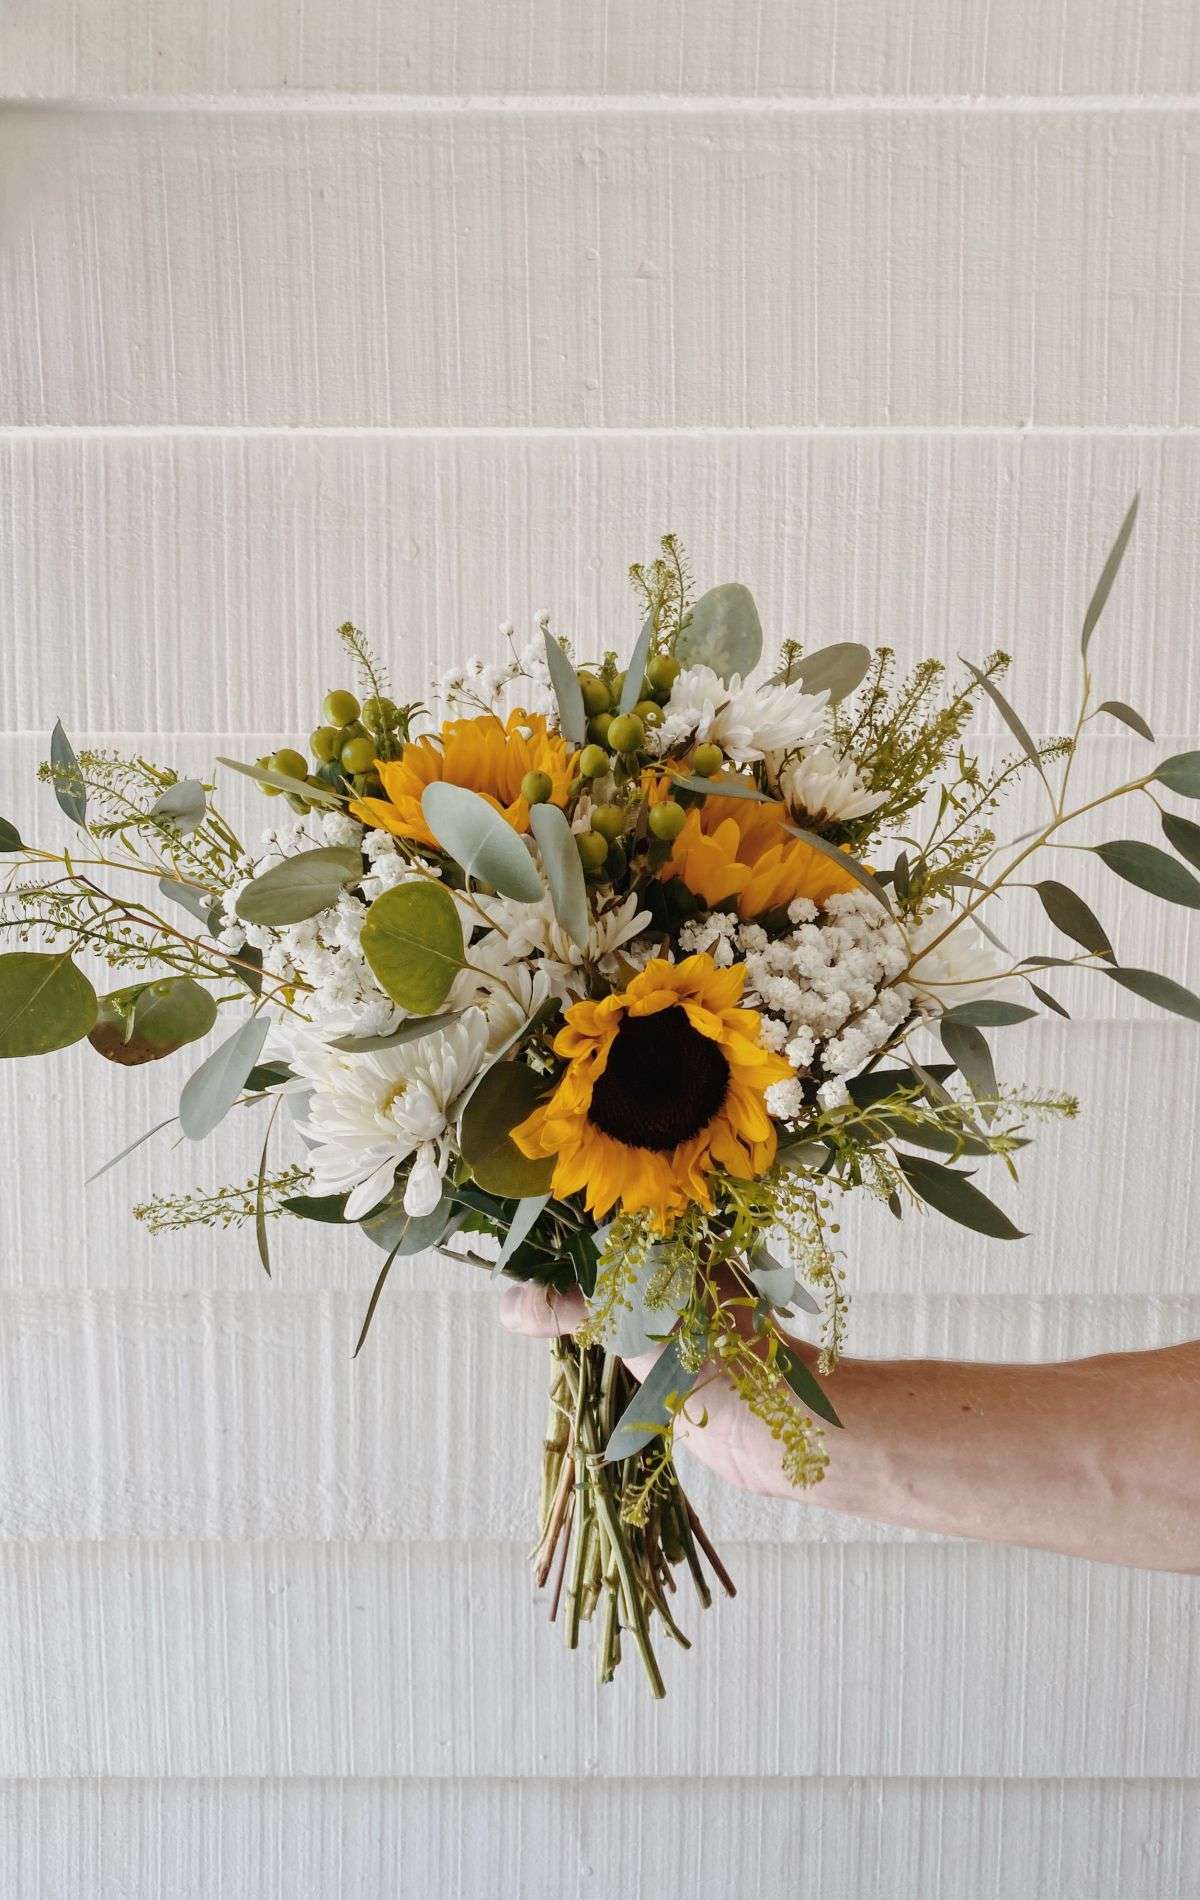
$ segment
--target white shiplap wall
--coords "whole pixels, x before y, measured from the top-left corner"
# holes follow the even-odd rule
[[[1200,735],[1194,635],[1200,495],[1200,21],[1190,0],[839,0],[384,5],[372,0],[202,8],[186,0],[15,0],[0,45],[0,598],[4,811],[35,826],[28,773],[55,715],[88,738],[165,734],[179,763],[305,729],[337,666],[327,632],[349,614],[382,640],[405,691],[533,611],[626,638],[624,565],[675,526],[704,578],[745,577],[772,633],[890,640],[902,653],[1013,650],[1014,690],[1039,733],[1069,721],[1080,607],[1134,487],[1144,515],[1099,645],[1108,690],[1143,707],[1172,750]],[[653,1711],[632,1678],[600,1698],[530,1605],[522,1560],[539,1423],[540,1351],[496,1330],[487,1289],[428,1261],[397,1268],[367,1355],[348,1362],[371,1266],[298,1232],[271,1288],[244,1243],[201,1235],[150,1242],[127,1213],[150,1183],[186,1185],[241,1165],[228,1130],[205,1156],[148,1150],[81,1196],[82,1176],[173,1104],[170,1076],[116,1073],[73,1054],[0,1075],[0,1116],[12,1162],[0,1216],[0,1892],[21,1896],[579,1896],[608,1892],[952,1900],[1071,1895],[1160,1900],[1187,1891],[1200,1826],[1195,1583],[909,1536],[698,1486],[742,1584]],[[1196,1033],[1117,994],[1078,987],[1074,1021],[1014,1033],[1009,1064],[1081,1091],[1086,1116],[1031,1154],[1018,1212],[1035,1237],[1009,1249],[924,1222],[896,1260],[892,1225],[858,1209],[849,1228],[857,1349],[1039,1358],[1197,1334],[1191,1125],[1200,1057]],[[1188,917],[1128,903],[1088,867],[1126,958],[1200,979]],[[1083,770],[1105,776],[1142,754],[1119,732],[1096,737]]]

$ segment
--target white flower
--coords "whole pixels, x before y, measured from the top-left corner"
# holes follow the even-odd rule
[[[469,950],[470,967],[463,970],[453,984],[445,1007],[457,1010],[477,1006],[486,1016],[489,1051],[494,1054],[509,1044],[550,997],[551,985],[544,969],[516,959],[510,947],[498,932],[491,932]]]
[[[971,919],[955,922],[956,913],[945,907],[934,910],[907,934],[913,966],[906,973],[905,984],[923,1005],[940,1012],[964,1002],[988,998],[1014,998],[1020,993],[1020,980],[1010,974],[1012,960],[990,943]]]
[[[863,816],[887,802],[888,792],[870,793],[862,782],[851,759],[845,755],[839,756],[826,744],[820,744],[785,762],[778,774],[778,789],[797,821],[810,829],[836,821],[843,821]]]
[[[798,685],[744,684],[736,674],[727,685],[711,667],[698,666],[683,670],[675,681],[665,708],[659,743],[678,745],[689,739],[717,744],[735,764],[758,761],[770,752],[785,752],[803,744],[817,733],[828,694],[809,695]]]
[[[289,1043],[289,1066],[312,1089],[299,1130],[308,1142],[317,1194],[348,1194],[346,1218],[359,1220],[388,1195],[397,1166],[412,1156],[413,1163],[404,1197],[405,1211],[416,1217],[430,1213],[438,1202],[451,1136],[450,1110],[488,1058],[488,1025],[481,1009],[470,1009],[448,1029],[386,1051],[353,1055],[337,1051],[313,1036],[293,1036]]]
[[[637,895],[633,892],[604,914],[590,917],[587,949],[583,952],[559,925],[549,896],[534,906],[502,899],[480,899],[480,903],[494,923],[512,965],[519,967],[535,957],[541,959],[534,967],[546,977],[550,993],[563,997],[582,997],[586,990],[585,960],[611,980],[618,972],[617,951],[628,948],[652,921],[649,911],[639,911]],[[472,946],[471,961],[479,961],[479,946]]]

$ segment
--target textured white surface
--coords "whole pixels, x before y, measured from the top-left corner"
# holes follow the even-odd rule
[[[383,644],[404,694],[537,610],[605,644],[629,634],[624,566],[675,527],[704,578],[736,573],[754,587],[770,637],[888,640],[902,656],[1013,651],[1012,694],[1040,735],[1070,723],[1081,608],[1134,488],[1144,514],[1097,644],[1105,692],[1137,704],[1172,751],[1200,736],[1198,335],[1200,15],[1189,0],[699,0],[405,4],[347,0],[210,8],[184,0],[15,0],[5,20],[0,125],[0,734],[0,811],[57,838],[28,774],[57,715],[79,740],[122,734],[192,768],[304,732],[339,668],[328,632],[350,615]],[[364,1357],[348,1359],[378,1257],[289,1230],[268,1287],[246,1235],[149,1238],[127,1210],[144,1193],[247,1173],[237,1128],[198,1154],[168,1134],[83,1193],[81,1178],[175,1106],[176,1065],[124,1075],[77,1052],[0,1071],[0,1122],[10,1155],[0,1225],[0,1777],[0,1893],[57,1900],[125,1896],[576,1900],[613,1892],[869,1900],[1172,1900],[1190,1890],[1200,1836],[1195,1582],[921,1539],[693,1486],[727,1540],[741,1599],[712,1613],[656,1711],[633,1676],[600,1698],[530,1600],[524,1550],[543,1354],[495,1329],[486,1280],[433,1258],[396,1266]],[[1048,1131],[1001,1197],[1031,1238],[1006,1247],[929,1220],[855,1207],[846,1225],[857,1350],[1046,1357],[1197,1332],[1193,1110],[1200,1091],[1200,1036],[1096,980],[1062,986],[1077,1021],[1010,1032],[1002,1063],[1083,1096],[1083,1119]],[[1124,895],[1097,864],[1070,862],[1126,957],[1200,983],[1192,918]],[[1148,749],[1097,727],[1080,782],[1138,769]],[[223,785],[229,807],[257,824],[265,808]]]

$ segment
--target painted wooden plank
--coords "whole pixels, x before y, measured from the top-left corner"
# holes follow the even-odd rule
[[[99,15],[82,0],[48,0],[44,6],[18,9],[6,45],[5,90],[12,97],[73,97],[313,90],[413,94],[566,93],[700,95],[837,95],[1175,94],[1200,89],[1195,12],[1180,0],[1150,7],[1090,6],[1083,0],[969,0],[930,6],[907,0],[881,14],[871,0],[843,0],[836,9],[771,0],[750,11],[733,0],[709,0],[700,8],[669,0],[649,11],[632,0],[611,0],[602,8],[566,11],[549,0],[492,8],[477,0],[420,9],[379,7],[374,0],[311,0],[301,12],[257,7],[223,14],[188,6],[185,0],[122,0]]]
[[[756,591],[769,642],[796,635],[811,646],[851,638],[893,645],[901,663],[1002,649],[1016,655],[1011,687],[1032,726],[1046,737],[1073,724],[1078,688],[1078,631],[1089,595],[1133,492],[1143,491],[1142,518],[1094,647],[1101,692],[1133,702],[1162,735],[1200,728],[1200,669],[1189,627],[1200,584],[1200,442],[1157,437],[594,437],[525,439],[320,436],[34,439],[0,435],[0,620],[15,631],[0,678],[0,730],[47,731],[60,714],[70,728],[99,733],[255,733],[275,719],[277,736],[306,734],[340,662],[333,629],[351,617],[376,640],[403,694],[419,698],[451,663],[497,650],[499,623],[514,622],[523,641],[543,607],[587,646],[631,640],[636,618],[626,570],[669,528],[680,533],[701,587],[737,575]]]
[[[8,1293],[0,1301],[0,1527],[9,1538],[213,1538],[529,1539],[545,1416],[546,1348],[504,1333],[489,1302],[464,1291],[386,1296],[363,1355],[351,1359],[367,1291],[355,1295],[260,1292],[233,1294]],[[1175,1298],[860,1295],[854,1306],[851,1349],[865,1356],[1055,1359],[1114,1349],[1163,1345],[1200,1336],[1200,1290]],[[715,1482],[687,1457],[684,1478],[716,1535],[767,1543],[896,1538],[822,1511],[818,1500],[764,1502]]]
[[[1144,1574],[1019,1552],[927,1545],[735,1550],[740,1599],[714,1608],[692,1653],[665,1656],[669,1702],[656,1707],[631,1669],[610,1691],[597,1692],[586,1657],[569,1655],[529,1598],[525,1556],[518,1547],[342,1543],[12,1542],[0,1547],[0,1773],[8,1777],[253,1776],[605,1777],[794,1775],[1196,1777],[1200,1746],[1192,1713],[1197,1684],[1194,1578]]]
[[[534,114],[13,113],[0,126],[7,269],[0,283],[0,343],[11,369],[0,403],[3,422],[619,425],[1104,424],[1195,423],[1200,409],[1199,351],[1188,315],[1200,272],[1200,199],[1189,158],[1195,111],[1066,114],[813,113],[802,108],[769,114]]]
[[[173,1900],[209,1900],[214,1893],[253,1894],[257,1900],[394,1900],[404,1869],[420,1868],[425,1891],[462,1900],[492,1900],[501,1890],[529,1900],[598,1900],[612,1892],[685,1890],[697,1900],[726,1900],[738,1891],[783,1900],[801,1877],[828,1900],[983,1900],[1013,1900],[1015,1874],[1024,1900],[1059,1900],[1067,1885],[1078,1895],[1128,1894],[1139,1900],[1178,1900],[1200,1849],[1200,1790],[1190,1781],[801,1779],[654,1779],[644,1781],[451,1779],[46,1781],[0,1783],[0,1874],[7,1892],[33,1900],[171,1893]]]

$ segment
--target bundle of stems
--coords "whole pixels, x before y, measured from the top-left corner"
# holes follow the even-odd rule
[[[625,1459],[605,1463],[605,1446],[638,1385],[620,1359],[595,1346],[583,1347],[567,1336],[552,1343],[550,1393],[539,1511],[539,1539],[533,1557],[537,1587],[550,1587],[550,1621],[562,1620],[567,1647],[578,1648],[581,1623],[595,1621],[597,1681],[610,1682],[621,1659],[623,1631],[635,1641],[654,1697],[666,1694],[650,1632],[656,1613],[671,1638],[686,1649],[691,1643],[676,1621],[669,1601],[677,1591],[674,1569],[686,1563],[702,1608],[711,1607],[712,1594],[701,1558],[701,1552],[727,1595],[736,1595],[734,1585],[685,1495],[671,1458],[658,1439]]]

